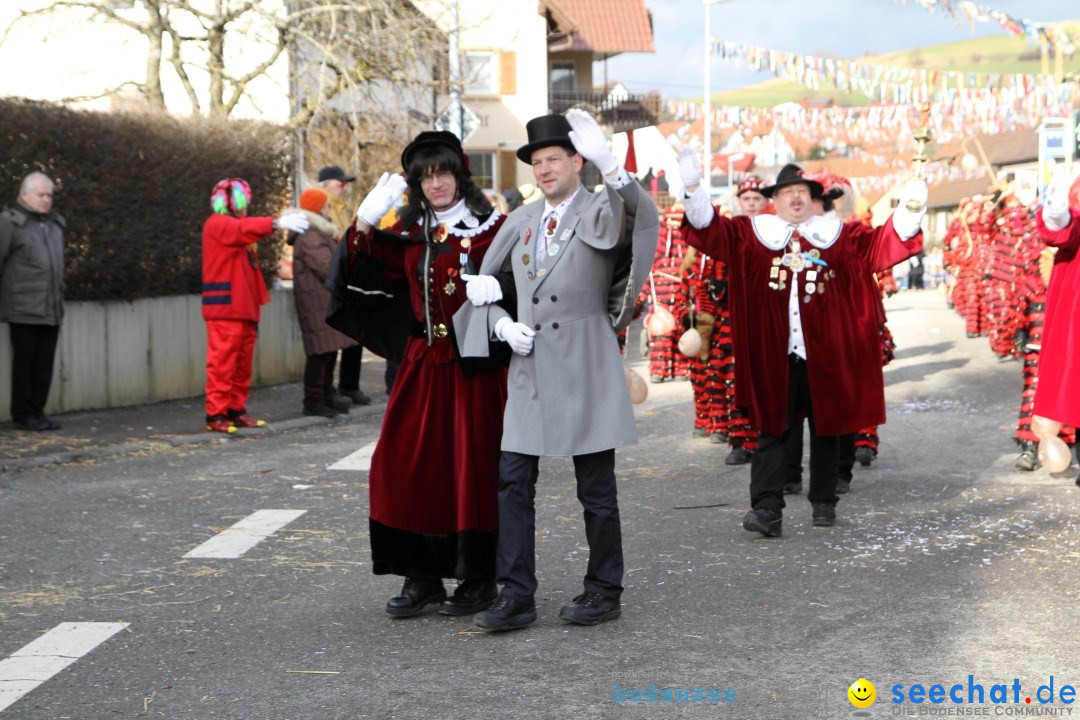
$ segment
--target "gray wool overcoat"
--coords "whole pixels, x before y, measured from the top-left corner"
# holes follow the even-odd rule
[[[637,443],[637,434],[622,358],[615,335],[630,323],[636,298],[647,278],[655,254],[659,217],[655,204],[638,183],[632,181],[617,190],[608,185],[595,194],[582,188],[561,219],[549,249],[536,269],[535,256],[545,202],[534,202],[511,213],[486,254],[479,273],[491,275],[512,271],[517,293],[517,320],[536,330],[533,351],[527,356],[513,355],[510,364],[501,449],[535,456],[572,456],[592,453]],[[476,307],[467,302],[453,317],[460,353],[466,357],[486,357],[495,322],[509,313],[495,304]]]

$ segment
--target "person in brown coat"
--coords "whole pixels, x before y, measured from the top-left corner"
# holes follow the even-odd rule
[[[326,324],[325,320],[330,294],[323,284],[338,240],[339,230],[328,218],[329,197],[323,189],[311,188],[301,194],[300,205],[310,224],[308,230],[299,234],[290,234],[287,242],[293,245],[294,296],[306,359],[303,383],[303,415],[332,417],[349,412],[347,408],[335,403],[333,388],[334,367],[339,350],[355,346],[356,342]]]

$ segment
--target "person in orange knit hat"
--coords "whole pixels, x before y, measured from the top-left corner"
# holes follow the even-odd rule
[[[216,183],[211,196],[212,215],[204,223],[202,238],[202,313],[207,329],[206,396],[206,430],[231,434],[239,427],[260,427],[266,422],[252,418],[245,409],[250,386],[254,347],[261,306],[270,301],[255,251],[256,244],[279,229],[301,232],[308,228],[308,220],[296,211],[277,217],[247,217],[252,195],[249,184],[240,178],[228,178]]]

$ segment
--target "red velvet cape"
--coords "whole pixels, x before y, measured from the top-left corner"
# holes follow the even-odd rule
[[[885,414],[878,307],[880,294],[872,276],[919,252],[922,247],[922,234],[903,242],[893,229],[891,219],[880,228],[870,229],[856,222],[845,223],[834,243],[820,251],[820,257],[834,273],[823,293],[815,294],[809,303],[803,303],[800,278],[800,307],[816,433],[825,436],[853,433],[865,427],[884,424]],[[709,226],[699,231],[687,222],[683,225],[690,245],[727,264],[729,303],[737,370],[736,405],[748,413],[750,421],[768,435],[781,436],[786,429],[788,394],[789,288],[777,291],[769,287],[772,261],[786,251],[770,249],[759,239],[749,217],[725,218],[717,212]],[[804,240],[804,251],[814,247]]]
[[[1041,208],[1036,215],[1039,233],[1047,244],[1058,248],[1047,294],[1042,347],[1039,355],[1038,382],[1034,403],[1034,414],[1071,425],[1080,425],[1080,262],[1076,259],[1080,246],[1080,213],[1072,210],[1070,224],[1061,230],[1055,231],[1046,227]]]

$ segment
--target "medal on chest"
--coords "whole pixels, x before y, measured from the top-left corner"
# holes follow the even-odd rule
[[[769,288],[780,292],[788,288],[788,277],[795,284],[801,273],[806,272],[802,288],[804,303],[809,303],[815,294],[825,294],[826,281],[832,278],[834,274],[826,261],[821,258],[820,250],[813,248],[807,251],[802,250],[798,232],[793,232],[785,253],[772,259],[769,278]]]

